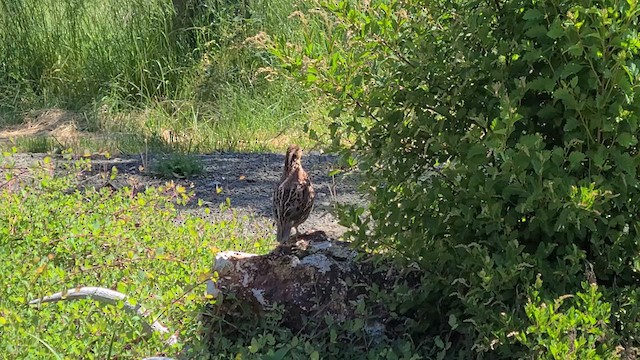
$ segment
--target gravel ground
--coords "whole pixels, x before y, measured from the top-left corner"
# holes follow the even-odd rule
[[[202,162],[204,169],[203,175],[189,179],[174,179],[175,182],[183,185],[195,192],[196,198],[202,199],[213,211],[207,216],[202,209],[194,206],[186,206],[183,210],[214,221],[229,216],[231,212],[220,212],[218,204],[225,203],[229,197],[232,210],[241,218],[246,231],[262,237],[269,236],[269,231],[275,233],[271,218],[271,198],[272,190],[281,175],[284,161],[284,154],[261,153],[216,153],[207,155],[196,155]],[[335,203],[364,204],[362,196],[356,192],[358,178],[354,175],[336,176],[335,184],[327,174],[336,166],[336,156],[311,152],[303,156],[303,166],[310,175],[317,194],[314,209],[308,220],[300,226],[300,231],[324,230],[331,237],[340,237],[346,229],[339,225],[331,212]],[[108,172],[113,166],[117,167],[119,175],[112,184],[117,187],[133,184],[145,186],[154,186],[163,184],[168,181],[139,171],[143,160],[138,156],[122,156],[109,159],[92,158],[93,172],[87,175],[86,179],[97,184],[103,181],[100,173]],[[17,167],[24,167],[43,158],[45,154],[16,154],[12,156]],[[160,158],[157,156],[150,156],[147,164],[152,164]],[[223,190],[218,193],[215,187],[219,187]]]

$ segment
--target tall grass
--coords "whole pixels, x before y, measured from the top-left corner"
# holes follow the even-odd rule
[[[13,122],[28,110],[55,107],[82,112],[103,130],[115,135],[136,135],[136,139],[150,138],[167,130],[187,136],[190,149],[203,151],[237,146],[240,142],[274,143],[271,139],[282,133],[298,135],[302,123],[317,118],[318,102],[294,82],[283,78],[267,79],[263,70],[273,65],[273,59],[266,51],[247,45],[244,40],[261,31],[288,37],[302,36],[297,21],[287,18],[297,8],[306,4],[283,0],[248,0],[244,1],[216,0],[0,0],[0,124]]]
[[[10,1],[2,1],[2,11],[0,15],[0,61],[3,65],[2,77],[5,83],[25,85],[48,102],[63,106],[78,106],[91,102],[98,96],[114,92],[128,100],[141,100],[148,97],[167,96],[175,92],[179,85],[180,69],[184,62],[179,43],[170,39],[172,31],[173,7],[170,1],[116,0],[107,1],[85,0],[60,1],[56,0],[36,0]]]

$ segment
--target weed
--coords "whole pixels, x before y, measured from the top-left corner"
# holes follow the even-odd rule
[[[19,139],[17,143],[21,145],[27,152],[36,153],[47,153],[54,150],[56,144],[54,140],[48,137],[44,136],[38,136],[30,138]]]
[[[180,179],[185,178],[191,178],[203,174],[204,170],[201,159],[193,155],[178,153],[173,153],[159,160],[152,166],[152,173],[164,178],[176,178]]]

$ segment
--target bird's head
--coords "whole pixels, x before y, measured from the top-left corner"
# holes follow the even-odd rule
[[[301,147],[297,145],[293,144],[288,147],[286,154],[285,163],[285,174],[289,173],[296,168],[300,166],[301,162],[302,153],[303,151]]]

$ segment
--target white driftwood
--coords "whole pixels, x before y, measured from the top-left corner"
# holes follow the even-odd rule
[[[145,318],[148,312],[140,305],[134,305],[126,301],[127,297],[126,295],[110,289],[98,287],[80,287],[67,290],[66,292],[60,292],[38,299],[31,300],[29,303],[31,305],[68,300],[75,300],[89,298],[94,299],[102,303],[115,305],[120,301],[124,301],[124,308],[126,312]],[[166,334],[170,333],[169,329],[156,320],[150,324],[143,321],[142,325],[146,334],[150,335],[154,332],[158,332],[162,334]],[[164,342],[168,345],[175,345],[178,341],[177,334],[173,334]]]

